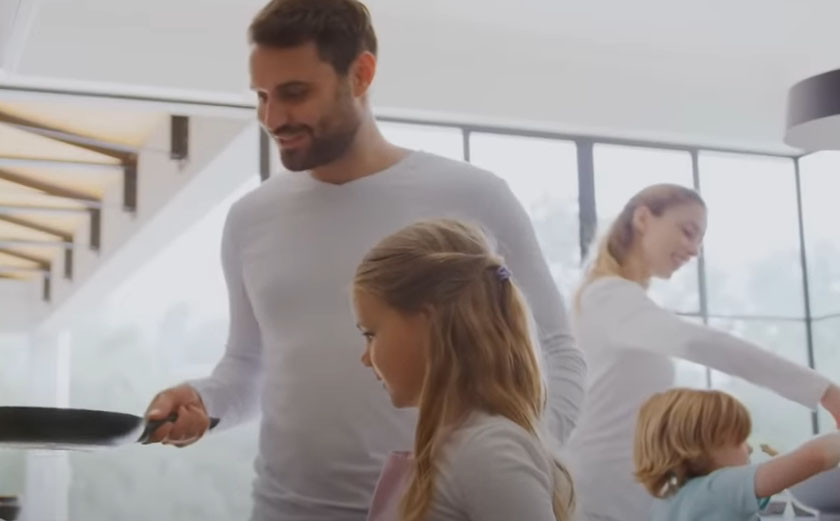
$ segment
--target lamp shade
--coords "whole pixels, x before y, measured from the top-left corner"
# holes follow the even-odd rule
[[[840,68],[808,78],[794,85],[788,93],[787,124],[785,144],[811,152],[821,150],[840,150]]]

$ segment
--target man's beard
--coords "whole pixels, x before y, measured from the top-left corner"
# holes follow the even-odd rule
[[[303,125],[288,126],[278,129],[276,133],[281,135],[286,134],[304,133],[309,136],[309,145],[304,147],[289,149],[280,148],[280,158],[285,168],[294,172],[310,170],[333,162],[342,157],[353,143],[361,123],[360,118],[353,111],[349,101],[345,106],[337,109],[333,115],[329,116],[318,123],[318,134],[311,126]]]

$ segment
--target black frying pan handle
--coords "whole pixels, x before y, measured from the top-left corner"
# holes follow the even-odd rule
[[[152,434],[160,427],[165,424],[170,422],[174,423],[177,420],[178,416],[177,412],[173,412],[165,418],[157,420],[147,420],[145,427],[143,432],[138,440],[139,443],[147,443]],[[220,420],[219,418],[211,417],[209,419],[210,422],[209,429],[212,429],[217,426]]]

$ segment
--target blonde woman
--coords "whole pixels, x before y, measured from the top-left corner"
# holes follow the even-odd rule
[[[574,328],[590,369],[587,396],[580,422],[565,448],[566,459],[575,480],[581,510],[592,520],[639,521],[648,520],[651,498],[633,478],[632,449],[633,430],[638,409],[649,396],[673,387],[675,382],[674,358],[692,361],[747,380],[812,409],[821,403],[836,419],[840,421],[840,389],[818,373],[777,356],[753,344],[717,330],[688,322],[661,308],[648,298],[646,290],[652,277],[666,279],[698,253],[706,230],[706,207],[698,193],[683,186],[663,184],[648,187],[631,198],[608,231],[587,270],[574,306]]]
[[[635,476],[654,499],[650,521],[754,521],[770,497],[814,475],[840,464],[840,433],[835,432],[810,441],[791,452],[759,465],[750,465],[751,448],[746,442],[751,430],[750,416],[744,405],[728,394],[718,391],[675,389],[652,396],[641,408],[636,429],[634,447]]]
[[[357,270],[353,285],[353,302],[359,328],[367,342],[362,360],[382,382],[395,408],[419,408],[413,452],[394,452],[386,462],[371,505],[370,521],[513,521],[564,521],[570,518],[574,498],[569,476],[540,440],[539,427],[546,397],[530,337],[525,303],[501,258],[494,256],[481,232],[454,220],[419,221],[384,239],[366,255]]]

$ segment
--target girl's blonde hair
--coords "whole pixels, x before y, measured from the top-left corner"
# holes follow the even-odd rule
[[[579,302],[578,295],[587,285],[600,277],[611,276],[627,277],[624,268],[625,259],[633,244],[635,237],[633,223],[634,214],[639,207],[647,207],[654,216],[660,216],[667,210],[675,206],[691,202],[705,207],[705,203],[699,193],[690,188],[674,184],[657,184],[646,187],[632,197],[612,223],[598,244],[597,249],[585,268],[583,280],[578,290],[575,302]]]
[[[419,417],[416,430],[412,478],[401,506],[403,521],[423,521],[433,497],[436,470],[435,458],[445,432],[454,418],[460,420],[473,409],[506,417],[537,437],[538,425],[545,403],[545,394],[529,331],[526,306],[501,259],[493,254],[485,236],[475,228],[456,220],[440,219],[415,223],[384,239],[368,253],[358,267],[354,280],[354,288],[382,299],[389,306],[404,313],[431,312],[431,330],[427,369],[419,401]],[[563,466],[555,462],[553,502],[557,520],[564,521],[570,517],[574,501],[571,479]]]
[[[634,452],[635,477],[655,497],[662,498],[672,495],[689,479],[707,474],[714,470],[708,454],[714,449],[740,445],[746,441],[751,431],[750,415],[744,405],[730,395],[723,392],[711,390],[674,389],[666,392],[655,394],[644,403],[639,412],[635,431]]]

